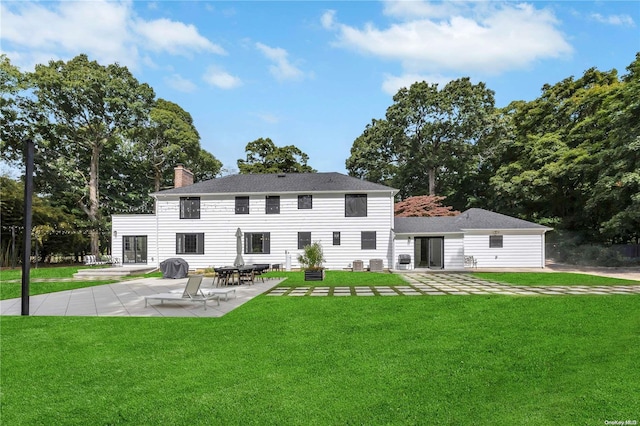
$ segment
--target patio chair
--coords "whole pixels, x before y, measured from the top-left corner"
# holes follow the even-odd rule
[[[254,282],[254,268],[252,267],[242,267],[238,268],[238,283],[241,284],[245,283],[249,284],[253,284]]]
[[[477,259],[473,256],[464,256],[464,266],[467,267],[471,267],[477,269],[477,263],[478,263]]]
[[[257,264],[255,265],[254,266],[254,279],[256,279],[259,277],[264,283],[264,277],[261,275],[266,272],[267,272],[271,265],[267,264]]]
[[[213,268],[216,275],[215,280],[215,284],[220,287],[221,286],[228,286],[231,279],[232,280],[235,272],[235,268],[229,268],[222,267],[218,268]]]
[[[202,282],[203,276],[199,275],[189,276],[184,290],[182,294],[176,293],[163,293],[147,296],[145,298],[145,308],[149,300],[160,300],[162,305],[164,301],[181,302],[199,302],[204,304],[204,309],[206,310],[208,301],[212,300],[216,300],[219,306],[219,294],[210,294],[206,295],[199,289]]]

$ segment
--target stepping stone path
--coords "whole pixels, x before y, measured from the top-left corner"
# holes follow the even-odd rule
[[[501,284],[480,279],[464,273],[406,273],[402,275],[408,285],[384,286],[326,287],[277,287],[266,294],[270,296],[396,296],[401,295],[410,296],[467,295],[492,295],[490,294],[527,296],[534,295],[581,295],[640,294],[640,284],[605,286],[521,286]]]

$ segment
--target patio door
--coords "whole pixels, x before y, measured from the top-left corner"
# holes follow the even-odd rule
[[[414,249],[415,267],[419,268],[442,269],[444,268],[444,237],[416,237]]]
[[[123,264],[147,264],[147,236],[123,236]]]

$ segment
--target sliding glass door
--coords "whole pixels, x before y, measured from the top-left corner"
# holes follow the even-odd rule
[[[147,264],[147,236],[123,236],[123,264]]]
[[[419,268],[442,269],[444,268],[444,237],[416,237],[414,249],[415,267]]]

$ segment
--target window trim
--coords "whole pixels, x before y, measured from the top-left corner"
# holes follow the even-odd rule
[[[367,194],[363,194],[345,194],[345,217],[368,217],[368,198]],[[364,198],[364,212],[358,211],[359,204],[361,203],[356,200],[360,200]],[[355,207],[355,210],[352,208]]]
[[[180,219],[201,219],[201,201],[200,197],[180,197],[179,204],[179,209]],[[192,210],[194,202],[197,202],[197,208]],[[188,201],[189,209],[185,208]],[[190,213],[187,216],[187,210]]]
[[[503,235],[490,235],[489,238],[489,248],[503,248],[504,246],[504,240]]]
[[[235,199],[235,214],[249,214],[250,210],[250,197],[248,196],[236,196]],[[246,200],[246,206],[244,202],[244,201]]]
[[[280,214],[280,196],[274,195],[268,195],[266,196],[265,197],[265,213],[268,214]]]
[[[377,232],[375,231],[361,231],[361,250],[376,250],[377,248]],[[366,243],[371,243],[369,242],[373,242],[373,247],[365,247]],[[370,238],[364,238],[368,236]],[[370,237],[372,236],[373,238]]]
[[[270,254],[270,232],[244,232],[244,254]],[[262,235],[262,251],[253,251],[253,235]]]
[[[298,232],[298,249],[302,250],[305,246],[310,245],[311,245],[312,241],[311,236],[311,232]]]
[[[204,233],[176,233],[176,255],[205,255],[204,244]],[[187,251],[187,245],[186,236],[195,236],[196,239],[195,244],[195,251]],[[180,239],[182,236],[182,240]]]
[[[311,194],[301,194],[303,195],[298,195],[298,209],[300,210],[313,209],[313,195]]]

